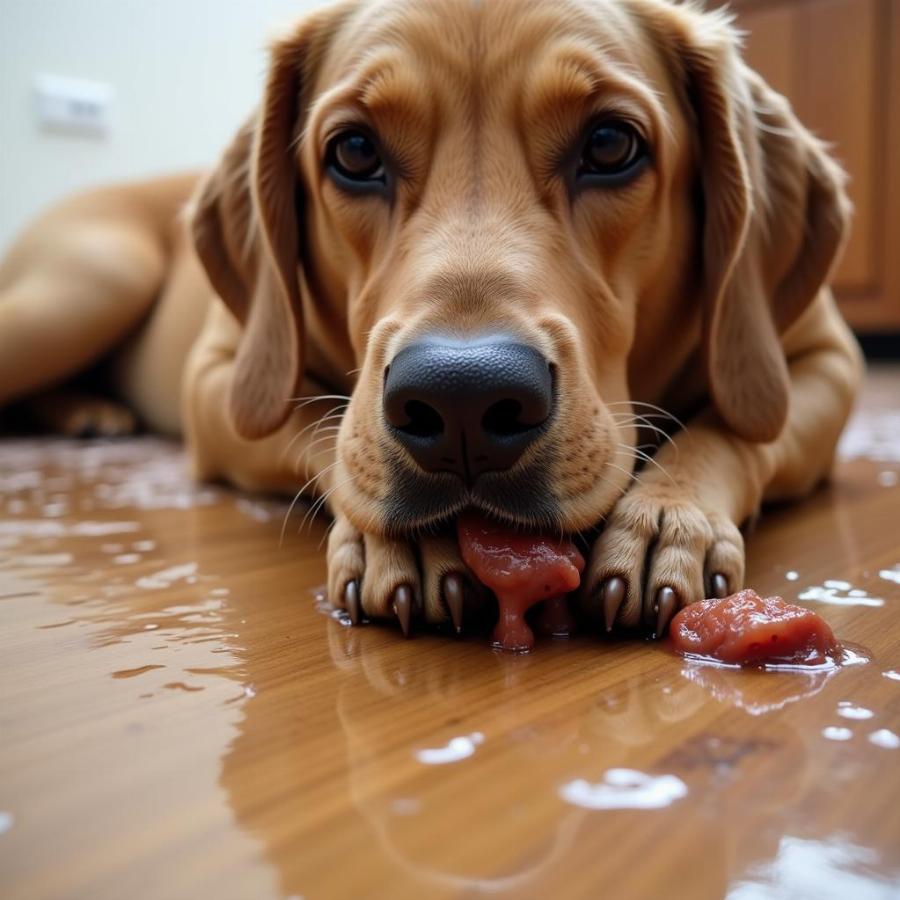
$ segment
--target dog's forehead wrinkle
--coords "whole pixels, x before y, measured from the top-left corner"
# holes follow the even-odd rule
[[[347,45],[335,48],[343,69],[357,68],[375,46],[401,50],[415,59],[415,71],[421,75],[433,72],[438,81],[445,76],[469,76],[469,86],[482,94],[487,103],[496,91],[485,92],[485,84],[495,85],[505,76],[520,77],[523,62],[529,61],[549,41],[564,39],[581,40],[588,34],[596,52],[627,61],[639,27],[624,7],[630,5],[622,0],[555,0],[551,3],[541,0],[390,0],[362,7],[348,31]]]

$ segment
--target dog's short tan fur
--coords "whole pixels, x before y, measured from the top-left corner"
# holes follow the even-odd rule
[[[428,622],[446,619],[440,579],[463,568],[453,541],[428,529],[468,500],[398,516],[397,496],[454,475],[423,475],[386,431],[381,410],[382,373],[398,350],[422,334],[505,330],[538,347],[557,369],[557,408],[552,427],[502,479],[540,465],[550,488],[534,509],[489,509],[500,517],[574,533],[602,524],[590,554],[581,596],[589,607],[612,576],[628,583],[618,624],[650,623],[659,589],[671,586],[682,604],[702,598],[717,572],[736,590],[745,577],[741,525],[764,501],[802,496],[825,476],[861,376],[860,356],[826,286],[849,216],[842,172],[779,97],[740,61],[736,36],[723,16],[660,0],[397,0],[344,3],[311,16],[274,46],[264,99],[212,173],[99,191],[70,201],[38,221],[13,248],[0,271],[0,403],[47,388],[115,349],[112,372],[120,394],[152,428],[185,434],[198,478],[225,478],[242,487],[296,491],[303,482],[301,458],[336,516],[328,545],[330,594],[340,604],[348,581],[360,582],[363,608],[371,616],[389,615],[396,587],[410,585]],[[601,111],[629,116],[647,137],[653,164],[624,188],[571,193],[553,161],[589,118]],[[401,172],[393,200],[348,195],[329,180],[321,160],[334,131],[359,122],[374,130]],[[631,475],[641,437],[668,423],[636,404],[652,404],[686,420],[634,479]],[[298,406],[292,397],[351,395],[319,432],[313,425],[335,404],[327,399]]]

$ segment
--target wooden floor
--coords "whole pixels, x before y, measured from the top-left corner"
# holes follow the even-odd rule
[[[540,644],[531,656],[497,655],[482,640],[418,634],[407,641],[392,627],[350,628],[323,607],[322,522],[296,534],[302,515],[294,511],[279,542],[287,505],[189,485],[179,448],[151,438],[111,444],[8,440],[0,444],[0,897],[235,900],[476,896],[630,898],[897,898],[900,887],[900,370],[873,374],[863,408],[846,437],[833,483],[802,507],[773,511],[749,540],[749,585],[812,605],[856,651],[856,664],[814,673],[751,673],[702,667],[679,660],[658,643],[583,637]]]

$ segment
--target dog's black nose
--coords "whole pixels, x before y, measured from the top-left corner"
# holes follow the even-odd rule
[[[509,469],[540,433],[553,412],[553,376],[550,364],[536,349],[500,335],[468,341],[432,337],[401,349],[388,368],[385,379],[383,401],[385,417],[391,432],[426,472],[450,471],[470,482],[484,471]]]

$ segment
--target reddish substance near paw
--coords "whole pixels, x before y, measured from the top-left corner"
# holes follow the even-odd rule
[[[676,615],[670,626],[671,641],[678,653],[705,657],[732,664],[759,665],[770,663],[817,665],[835,657],[840,648],[831,629],[823,619],[811,610],[788,603],[779,597],[760,598],[753,590],[747,589],[723,599],[710,599],[689,605]]]
[[[458,521],[458,537],[462,558],[478,579],[497,596],[499,616],[493,637],[494,644],[504,650],[527,651],[534,646],[534,635],[525,620],[527,610],[541,600],[551,600],[549,629],[558,634],[565,604],[563,596],[578,587],[584,564],[583,558],[571,541],[543,535],[519,532],[471,513],[464,513]]]

